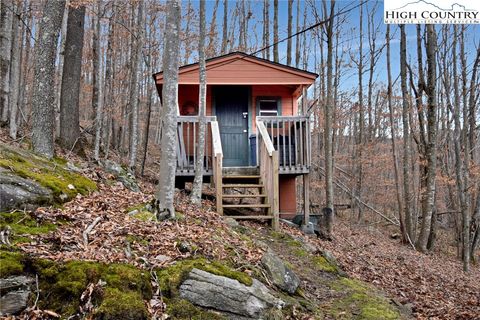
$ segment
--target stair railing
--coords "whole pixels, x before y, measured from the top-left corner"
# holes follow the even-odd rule
[[[214,121],[211,121],[211,127],[213,151],[213,173],[214,183],[216,191],[216,204],[218,214],[223,214],[222,198],[223,194],[222,178],[223,160],[223,153],[218,123],[215,119]]]
[[[260,168],[260,174],[270,206],[269,214],[273,216],[272,223],[273,230],[278,230],[279,226],[279,153],[275,149],[272,141],[269,135],[263,120],[256,120],[257,134],[258,158],[258,164]]]

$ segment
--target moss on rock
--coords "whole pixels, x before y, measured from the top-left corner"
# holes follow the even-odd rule
[[[325,257],[321,256],[316,256],[312,258],[313,264],[314,262],[315,267],[322,271],[333,273],[338,273],[339,271],[337,267],[329,262]]]
[[[65,160],[57,158],[50,160],[40,157],[25,151],[2,146],[0,149],[0,167],[6,168],[22,178],[34,180],[44,187],[52,191],[55,201],[60,202],[73,198],[79,193],[86,194],[96,189],[96,184],[89,179],[77,173],[72,172],[64,167]],[[73,189],[69,185],[75,186]]]
[[[191,259],[179,261],[173,265],[157,272],[160,288],[163,294],[165,294],[170,297],[174,297],[178,295],[178,288],[180,285],[186,278],[191,270],[195,268],[220,276],[222,276],[237,280],[242,283],[248,286],[252,285],[253,281],[251,277],[245,273],[236,271],[225,265],[218,262],[210,262],[203,258],[199,258],[195,259]]]
[[[344,319],[356,319],[369,320],[384,319],[388,320],[401,319],[399,311],[389,303],[390,302],[373,288],[360,281],[353,279],[341,277],[330,285],[333,290],[346,294],[342,298],[335,300],[328,310],[335,318]]]
[[[204,310],[200,308],[195,306],[187,300],[183,299],[178,299],[168,299],[166,302],[167,308],[166,313],[174,319],[185,320],[223,320],[227,318],[220,314]]]

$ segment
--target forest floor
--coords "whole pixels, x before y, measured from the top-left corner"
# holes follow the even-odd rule
[[[153,199],[154,186],[148,178],[140,182],[142,192],[131,192],[98,167],[91,165],[72,155],[63,154],[82,168],[83,174],[96,182],[99,189],[87,196],[79,196],[60,207],[38,208],[30,215],[38,221],[55,223],[61,221],[55,231],[42,234],[22,235],[22,240],[14,245],[32,256],[60,261],[77,260],[128,263],[144,269],[160,268],[198,254],[213,260],[233,259],[234,265],[244,265],[239,271],[252,272],[251,267],[258,264],[264,252],[261,246],[252,245],[252,238],[269,241],[280,255],[295,261],[295,257],[278,246],[281,242],[274,242],[266,224],[241,221],[241,225],[252,231],[247,235],[233,231],[215,211],[212,201],[204,200],[201,209],[191,206],[185,193],[179,191],[176,196],[177,219],[161,222],[151,221],[148,216],[141,219],[127,214],[130,210]],[[343,219],[336,219],[333,241],[326,241],[304,235],[297,229],[282,223],[280,233],[293,237],[321,251],[327,250],[335,256],[341,268],[351,277],[371,284],[383,292],[399,305],[411,306],[414,318],[422,319],[480,319],[480,265],[473,266],[469,274],[464,273],[458,260],[451,256],[439,253],[421,254],[402,244],[375,228],[350,224]],[[95,219],[99,221],[85,240],[84,232]],[[306,286],[306,298],[318,289]],[[181,250],[180,246],[187,243],[190,250]],[[308,265],[304,266],[304,277],[308,277]]]

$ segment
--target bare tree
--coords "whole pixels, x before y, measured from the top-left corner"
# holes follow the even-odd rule
[[[394,169],[397,201],[397,205],[400,223],[400,227],[402,234],[402,239],[404,243],[407,241],[407,235],[405,229],[405,225],[403,213],[402,195],[400,185],[400,175],[398,166],[397,153],[395,126],[394,117],[394,113],[392,99],[392,86],[391,67],[390,44],[390,24],[387,24],[385,37],[386,43],[387,69],[387,102],[389,110],[389,115],[391,130],[391,135],[392,153]]]
[[[324,139],[325,165],[325,185],[326,207],[334,213],[334,206],[333,200],[334,196],[333,191],[333,157],[332,124],[334,110],[333,73],[333,46],[334,36],[333,32],[335,8],[335,1],[330,1],[330,8],[328,12],[326,1],[324,0],[323,5],[325,15],[328,13],[328,21],[325,25],[325,29],[327,45],[327,95],[325,107]],[[329,236],[332,232],[331,228],[333,225],[333,221],[329,221],[326,225],[331,227],[326,230]],[[334,214],[327,215],[330,220],[333,220]]]
[[[288,0],[288,10],[287,15],[288,13],[287,28],[287,38],[288,36],[287,43],[287,59],[286,63],[287,65],[291,65],[292,57],[292,40],[291,35],[292,37],[292,24],[293,16],[292,14],[293,0]]]
[[[270,4],[269,0],[264,0],[264,22],[263,20],[264,28],[264,48],[270,45],[270,12],[269,14],[270,8]],[[266,53],[265,57],[266,59],[270,60],[270,46],[268,49],[261,51]]]
[[[223,23],[222,30],[223,28],[222,37],[222,45],[221,52],[222,54],[226,54],[227,52],[227,48],[228,28],[228,0],[224,0],[223,11]]]
[[[300,62],[300,38],[301,37],[297,36],[295,42],[295,64],[296,68],[299,68]],[[296,12],[296,33],[298,34],[300,31],[300,1],[297,1]]]
[[[21,3],[17,2],[15,6],[15,15],[13,19],[12,32],[11,64],[10,73],[10,98],[9,96],[10,108],[9,132],[11,139],[16,139],[17,135],[17,115],[19,107],[19,98],[21,66],[21,61],[23,46],[23,37],[24,25],[21,20]]]
[[[131,86],[129,101],[131,111],[130,124],[131,131],[130,134],[129,167],[132,172],[135,171],[137,156],[138,134],[138,127],[139,91],[140,83],[138,75],[140,71],[142,58],[143,36],[143,31],[144,27],[143,18],[144,2],[140,1],[138,5],[138,11],[136,31],[136,36],[134,41],[135,45],[133,52],[131,76],[130,80]]]
[[[9,104],[10,82],[11,50],[12,24],[12,14],[13,0],[2,0],[0,11],[0,125],[7,123],[9,115]]]
[[[54,108],[55,92],[54,83],[56,52],[58,37],[60,31],[65,4],[65,0],[47,0],[44,8],[43,15],[39,24],[40,35],[37,41],[34,63],[35,67],[32,106],[33,125],[32,126],[32,143],[34,152],[49,158],[52,158],[54,154]]]
[[[165,32],[165,42],[163,56],[163,79],[162,100],[163,104],[162,113],[162,129],[161,148],[159,180],[155,196],[156,200],[156,204],[157,218],[168,217],[174,218],[175,214],[173,203],[174,197],[174,190],[176,163],[176,117],[178,106],[178,78],[180,21],[181,4],[180,0],[167,0]]]
[[[405,214],[405,224],[407,236],[411,241],[414,241],[413,223],[411,213],[411,205],[410,182],[411,177],[410,174],[410,134],[409,111],[409,97],[407,85],[407,56],[405,25],[400,25],[400,71],[402,98],[402,111],[403,143],[403,186],[404,206],[403,210]]]
[[[274,38],[273,51],[274,61],[278,63],[279,61],[278,43],[279,39],[278,30],[278,0],[274,0],[274,26],[273,24]]]
[[[103,106],[102,93],[101,95],[100,85],[102,77],[102,60],[103,56],[100,49],[101,43],[100,39],[101,37],[101,20],[102,0],[97,0],[97,16],[95,22],[95,27],[93,41],[93,79],[95,79],[93,89],[94,87],[94,91],[92,95],[92,102],[93,110],[95,113],[95,130],[94,153],[94,159],[98,161],[99,160],[101,136],[102,130]]]
[[[200,20],[199,49],[199,127],[198,144],[196,148],[197,156],[196,154],[195,175],[193,183],[191,198],[191,202],[196,205],[200,204],[202,191],[203,179],[203,171],[205,151],[206,117],[205,119],[206,105],[206,89],[207,85],[206,80],[205,47],[205,0],[200,0]]]
[[[416,245],[418,250],[426,253],[428,240],[431,230],[432,215],[434,210],[435,192],[436,162],[437,109],[436,98],[436,57],[437,43],[434,25],[426,25],[426,47],[427,69],[427,82],[424,90],[427,96],[427,110],[426,114],[427,118],[427,130],[426,143],[423,147],[426,162],[424,174],[425,185],[421,192],[422,210],[422,220],[420,232]]]
[[[84,31],[85,6],[78,3],[72,2],[72,6],[68,12],[67,33],[66,32],[65,53],[61,88],[60,109],[60,143],[64,148],[73,149],[76,145],[80,136],[79,117],[79,105],[80,83],[82,60],[82,55]]]

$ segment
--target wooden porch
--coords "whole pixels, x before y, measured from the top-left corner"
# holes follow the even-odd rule
[[[255,162],[253,166],[232,168],[223,166],[223,150],[219,126],[215,116],[206,116],[207,127],[205,143],[204,176],[211,176],[211,181],[215,187],[217,213],[224,214],[225,209],[249,209],[251,214],[230,216],[236,219],[249,219],[270,220],[274,229],[278,229],[279,217],[279,175],[304,176],[304,183],[308,182],[308,175],[310,168],[311,155],[310,138],[310,122],[307,116],[258,116],[255,121],[256,131],[255,148],[251,148],[255,155]],[[194,176],[194,166],[198,144],[198,129],[200,120],[198,116],[178,116],[177,121],[177,163],[176,176],[183,179]],[[304,194],[304,204],[305,220],[308,220],[308,186]],[[252,201],[243,203],[247,199]],[[231,192],[226,190],[235,190]]]

